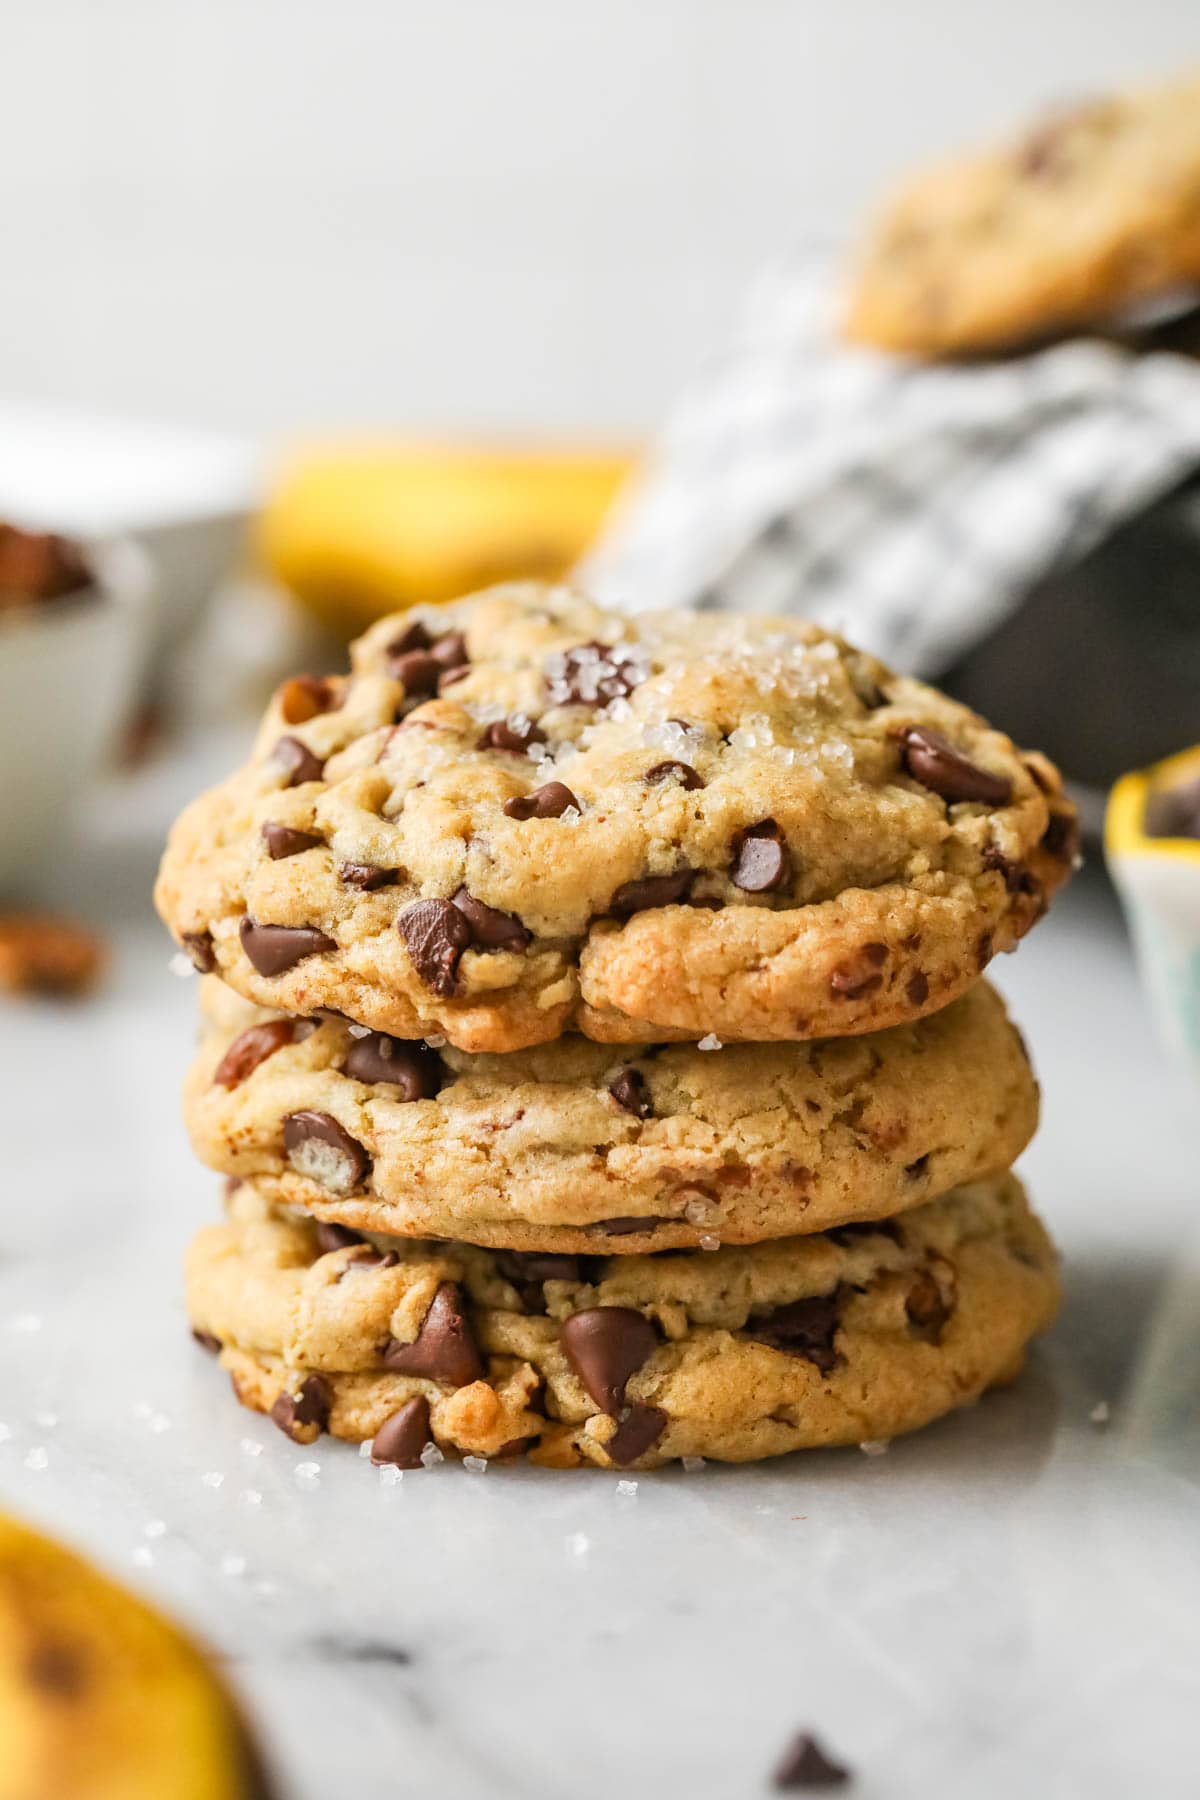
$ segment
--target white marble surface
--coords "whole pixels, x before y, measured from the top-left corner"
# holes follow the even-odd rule
[[[225,1380],[187,1338],[177,1275],[186,1236],[216,1205],[215,1183],[189,1160],[176,1095],[190,1046],[193,992],[166,972],[168,948],[144,900],[161,818],[202,776],[195,764],[167,767],[124,798],[107,833],[59,872],[62,896],[116,931],[118,960],[104,998],[79,1010],[5,1005],[0,1045],[4,1202],[0,1264],[1,1501],[73,1540],[207,1635],[254,1712],[287,1800],[428,1796],[593,1800],[674,1793],[723,1800],[767,1794],[770,1768],[793,1731],[811,1724],[859,1774],[856,1796],[1063,1800],[1195,1795],[1200,1674],[1200,1260],[1195,1098],[1169,1079],[1155,1047],[1110,898],[1084,879],[999,976],[1027,1028],[1045,1085],[1045,1128],[1023,1166],[1066,1251],[1066,1310],[1018,1386],[874,1459],[852,1452],[803,1455],[759,1469],[642,1475],[626,1497],[612,1476],[446,1466],[388,1486],[346,1446],[299,1449],[232,1403]],[[1101,1400],[1112,1409],[1106,1428],[1088,1418]]]

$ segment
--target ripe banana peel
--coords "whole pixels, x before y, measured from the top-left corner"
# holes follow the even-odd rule
[[[415,605],[438,604],[498,581],[530,577],[554,580],[565,576],[593,540],[618,488],[634,466],[630,453],[601,450],[508,449],[394,441],[322,446],[297,453],[279,472],[259,523],[258,551],[266,568],[328,627],[349,637],[383,614]]]
[[[237,1709],[198,1649],[172,1625],[73,1553],[8,1516],[0,1515],[0,1800],[268,1800],[268,1790]]]

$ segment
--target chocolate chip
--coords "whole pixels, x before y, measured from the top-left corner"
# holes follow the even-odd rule
[[[906,994],[909,1001],[914,1007],[919,1007],[924,1005],[928,998],[929,992],[929,980],[923,971],[917,970],[910,977],[906,985]]]
[[[389,1417],[374,1435],[371,1450],[371,1463],[377,1465],[391,1464],[406,1470],[421,1467],[421,1454],[431,1439],[429,1403],[424,1396],[414,1396]]]
[[[434,992],[443,997],[453,996],[457,990],[457,967],[462,954],[471,942],[471,928],[461,910],[447,899],[427,899],[412,903],[400,915],[397,924],[418,977]]]
[[[560,1327],[559,1340],[570,1365],[593,1401],[605,1412],[615,1416],[623,1405],[627,1380],[642,1367],[658,1346],[658,1337],[653,1325],[638,1311],[625,1307],[594,1307],[571,1315]]]
[[[579,1258],[569,1255],[535,1252],[499,1251],[494,1254],[497,1271],[517,1292],[527,1313],[545,1314],[546,1309],[544,1283],[550,1279],[578,1283],[582,1278]]]
[[[1042,836],[1041,845],[1050,856],[1064,860],[1072,858],[1078,847],[1079,833],[1077,820],[1073,815],[1066,813],[1053,813]],[[1200,784],[1197,784],[1193,814],[1189,822],[1185,813],[1182,821],[1185,825],[1190,822],[1191,830],[1185,830],[1179,835],[1200,836]]]
[[[468,665],[469,659],[465,635],[461,631],[452,630],[437,637],[432,644],[429,652],[443,673],[452,672]]]
[[[992,959],[994,952],[994,944],[992,934],[988,932],[981,933],[976,945],[976,961],[979,972],[983,971]]]
[[[570,808],[581,810],[579,801],[571,790],[562,783],[553,780],[526,796],[515,797],[504,803],[503,810],[505,816],[522,822],[534,817],[547,818],[558,818]]]
[[[191,1335],[196,1344],[210,1354],[215,1355],[219,1353],[222,1347],[220,1339],[213,1334],[198,1328],[192,1328]]]
[[[630,648],[593,641],[552,655],[546,660],[545,668],[550,700],[553,705],[581,704],[602,706],[616,699],[627,697],[645,677],[645,670],[640,660],[630,654]]]
[[[627,1215],[612,1217],[596,1222],[591,1229],[607,1237],[615,1237],[652,1232],[658,1225],[677,1222],[669,1216],[653,1215]]]
[[[898,1244],[901,1240],[897,1226],[891,1220],[883,1221],[853,1221],[832,1229],[828,1232],[828,1236],[841,1247],[845,1247],[865,1238],[883,1236]]]
[[[463,679],[470,675],[471,671],[469,664],[466,663],[443,671],[439,678],[437,691],[439,695]]]
[[[780,1791],[829,1789],[846,1785],[851,1779],[849,1770],[833,1762],[825,1752],[813,1734],[805,1732],[798,1736],[775,1770],[773,1778],[774,1787]]]
[[[452,897],[452,903],[469,925],[471,943],[489,949],[523,950],[531,940],[531,935],[514,915],[487,905],[472,896],[463,886]]]
[[[296,1172],[333,1193],[345,1195],[359,1187],[370,1169],[370,1161],[364,1148],[330,1114],[306,1109],[286,1115],[283,1120],[283,1139],[287,1161]]]
[[[230,1043],[213,1074],[212,1083],[231,1090],[244,1081],[271,1055],[294,1041],[297,1021],[283,1019],[260,1022],[245,1029]]]
[[[317,1221],[315,1225],[315,1237],[320,1254],[329,1254],[338,1250],[361,1244],[364,1240],[359,1233],[349,1228],[333,1222]]]
[[[213,939],[209,931],[193,933],[182,933],[180,941],[190,957],[194,967],[201,973],[212,973],[217,967]]]
[[[685,899],[699,871],[684,869],[672,874],[629,881],[619,887],[610,899],[609,910],[620,916],[629,916],[640,911],[676,904]]]
[[[905,1307],[907,1318],[919,1335],[934,1343],[939,1342],[945,1325],[952,1313],[952,1305],[946,1301],[934,1276],[926,1269],[917,1274],[906,1298]]]
[[[398,1266],[400,1258],[397,1252],[393,1251],[382,1252],[376,1248],[368,1245],[351,1259],[343,1270],[339,1280],[352,1270],[360,1270],[365,1268],[386,1269]]]
[[[645,783],[655,785],[669,781],[677,781],[685,790],[692,791],[704,788],[705,782],[691,765],[681,761],[670,759],[656,764],[646,771],[643,777]]]
[[[285,736],[278,741],[271,755],[271,760],[287,778],[284,785],[290,787],[321,780],[325,763],[300,740],[293,736]]]
[[[789,856],[775,820],[767,819],[746,828],[735,837],[733,846],[734,858],[730,879],[741,890],[754,893],[774,890],[784,884],[789,874]]]
[[[838,1323],[838,1297],[836,1291],[829,1295],[802,1299],[785,1305],[768,1314],[750,1318],[745,1328],[747,1334],[786,1354],[810,1360],[822,1373],[828,1373],[840,1360],[832,1344]]]
[[[242,947],[248,959],[257,972],[265,977],[273,977],[285,972],[307,957],[337,949],[335,941],[316,928],[260,924],[247,915],[242,919],[239,931]]]
[[[284,682],[279,693],[280,712],[285,722],[289,724],[303,723],[315,716],[334,709],[337,691],[333,683],[326,679],[302,674]]]
[[[416,649],[388,658],[388,674],[402,683],[408,696],[433,695],[437,689],[439,678],[443,671],[442,666],[430,651]]]
[[[843,967],[835,970],[831,975],[829,984],[832,996],[842,998],[860,998],[879,990],[883,984],[883,976],[877,973],[869,973],[861,969]]]
[[[295,1393],[280,1392],[270,1410],[270,1417],[286,1435],[295,1438],[297,1429],[316,1425],[318,1433],[326,1429],[332,1402],[332,1395],[327,1382],[319,1375],[313,1374],[304,1379]]]
[[[1005,807],[1011,799],[1012,789],[1010,780],[982,769],[972,763],[941,734],[923,727],[909,727],[903,734],[901,742],[901,762],[907,773],[921,784],[950,802],[975,802],[994,807]]]
[[[523,714],[510,714],[506,718],[490,722],[478,742],[477,749],[520,754],[526,752],[531,744],[545,742],[545,735],[536,723]]]
[[[635,1402],[623,1413],[616,1430],[603,1446],[611,1461],[622,1467],[627,1466],[651,1448],[661,1436],[668,1423],[667,1414],[659,1408]]]
[[[653,1103],[645,1077],[640,1071],[630,1065],[618,1071],[609,1084],[609,1093],[622,1109],[641,1119],[645,1119],[653,1115]]]
[[[365,863],[345,862],[340,865],[339,874],[343,883],[360,891],[372,891],[395,884],[399,871]]]
[[[397,638],[387,645],[385,655],[389,657],[397,657],[413,650],[429,650],[434,640],[427,627],[419,620],[412,620]]]
[[[408,1102],[435,1097],[441,1085],[444,1067],[436,1053],[423,1044],[404,1041],[382,1034],[374,1034],[354,1041],[343,1065],[343,1073],[349,1078],[369,1085],[386,1084],[399,1090],[395,1098]]]
[[[407,1345],[390,1340],[381,1357],[385,1366],[394,1371],[427,1377],[459,1387],[481,1380],[486,1370],[463,1309],[460,1290],[455,1283],[445,1282],[440,1285],[415,1341]]]
[[[324,840],[320,835],[310,833],[276,822],[266,822],[262,827],[261,834],[271,860],[281,860],[322,844]]]

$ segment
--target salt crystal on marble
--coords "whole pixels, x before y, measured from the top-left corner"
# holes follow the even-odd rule
[[[403,1480],[403,1471],[395,1465],[384,1465],[379,1468],[380,1485],[397,1485]]]
[[[586,1555],[589,1547],[589,1539],[585,1533],[579,1532],[568,1535],[564,1541],[567,1551],[578,1558]]]
[[[170,958],[167,965],[171,974],[180,979],[186,979],[194,977],[198,972],[190,956],[185,952],[181,950],[175,952]]]
[[[859,1448],[862,1453],[871,1457],[877,1457],[885,1455],[890,1447],[890,1440],[865,1440],[860,1443]]]
[[[722,1042],[715,1034],[709,1033],[697,1043],[697,1048],[701,1051],[714,1051],[719,1050],[723,1047]]]
[[[488,1458],[469,1455],[463,1457],[462,1467],[472,1473],[485,1473],[488,1467]]]
[[[39,1446],[31,1449],[24,1458],[24,1465],[31,1470],[42,1471],[48,1466],[49,1460],[48,1454],[44,1447]]]
[[[373,1439],[368,1439],[360,1443],[358,1453],[361,1459],[367,1459],[372,1455]]]
[[[221,1487],[225,1478],[223,1473],[215,1471],[208,1471],[202,1475],[201,1480],[202,1484],[214,1490]]]
[[[256,1508],[261,1505],[263,1496],[261,1491],[252,1489],[244,1489],[239,1496],[242,1503],[249,1507]]]
[[[247,1565],[246,1557],[238,1554],[228,1554],[222,1557],[220,1565],[223,1574],[233,1577],[239,1577],[245,1573]]]
[[[1110,1420],[1110,1407],[1106,1401],[1100,1401],[1089,1411],[1089,1419],[1092,1424],[1098,1426],[1103,1426],[1108,1424]]]
[[[638,1484],[635,1480],[622,1479],[616,1483],[616,1493],[622,1497],[630,1497],[636,1495]]]
[[[244,1454],[251,1456],[257,1456],[262,1454],[263,1446],[259,1441],[249,1437],[245,1437],[240,1440],[240,1447]]]
[[[420,1459],[422,1466],[429,1470],[444,1461],[444,1455],[435,1443],[429,1441],[421,1452]]]
[[[155,1519],[147,1522],[143,1528],[143,1533],[147,1538],[154,1539],[162,1537],[167,1531],[166,1523],[161,1520]]]
[[[698,1456],[685,1456],[680,1459],[683,1470],[688,1473],[696,1473],[704,1469],[706,1465],[705,1458]]]
[[[372,1035],[371,1028],[365,1026],[351,1021],[348,1027],[349,1035],[357,1039],[363,1039]]]
[[[153,1554],[149,1548],[143,1545],[136,1547],[132,1553],[132,1561],[136,1566],[146,1568],[153,1566],[154,1559]]]
[[[718,1251],[721,1247],[721,1240],[713,1234],[703,1234],[698,1238],[699,1246],[703,1251],[710,1252]]]
[[[305,1461],[296,1465],[294,1472],[295,1478],[303,1484],[310,1485],[318,1481],[321,1473],[321,1464],[315,1461]]]

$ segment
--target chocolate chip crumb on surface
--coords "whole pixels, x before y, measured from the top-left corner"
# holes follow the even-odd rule
[[[851,1771],[831,1757],[814,1733],[806,1731],[798,1735],[775,1769],[772,1784],[778,1792],[814,1792],[846,1787],[852,1780]]]

